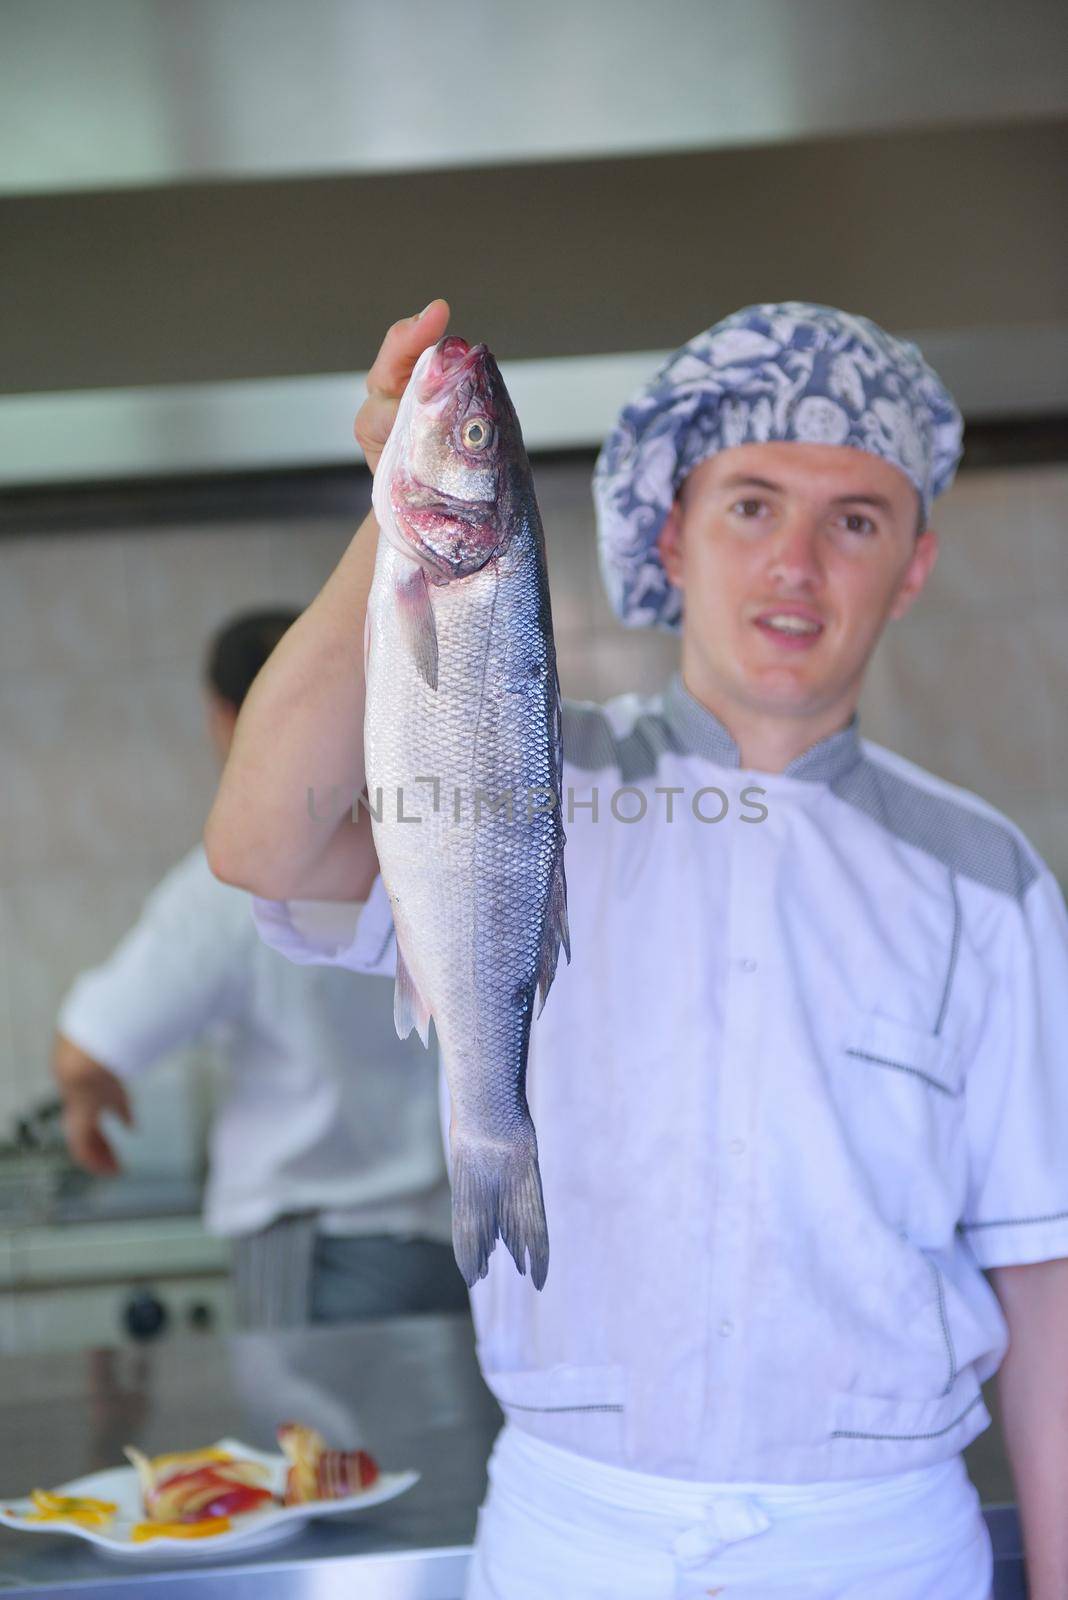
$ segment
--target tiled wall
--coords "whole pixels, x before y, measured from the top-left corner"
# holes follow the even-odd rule
[[[75,973],[103,958],[133,919],[147,891],[199,835],[215,779],[214,761],[202,731],[199,676],[203,643],[216,625],[234,611],[258,605],[308,603],[340,555],[355,526],[347,519],[39,536],[0,542],[0,1123],[47,1092],[47,1052],[57,1004]],[[976,790],[1019,821],[1068,882],[1068,626],[1068,466],[966,473],[937,510],[945,548],[930,587],[911,616],[892,628],[873,667],[862,710],[865,732],[957,783]],[[554,611],[564,694],[600,699],[627,687],[653,689],[675,664],[674,639],[618,627],[599,588],[585,464],[542,466],[536,480],[548,536]]]

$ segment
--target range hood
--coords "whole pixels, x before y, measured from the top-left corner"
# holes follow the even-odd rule
[[[1068,10],[1050,0],[849,0],[676,0],[660,10],[634,0],[507,7],[492,0],[403,0],[390,8],[369,0],[137,0],[5,0],[0,84],[0,485],[354,462],[350,423],[383,328],[440,293],[453,302],[455,331],[488,342],[503,363],[533,449],[597,444],[619,404],[667,351],[726,312],[759,299],[799,298],[844,305],[918,340],[973,418],[1049,416],[1068,412],[1068,236],[1062,178],[1068,164]]]

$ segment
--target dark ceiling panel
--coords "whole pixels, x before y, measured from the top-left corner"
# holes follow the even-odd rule
[[[188,186],[0,201],[0,393],[43,391],[363,370],[370,363],[385,325],[442,292],[453,302],[456,331],[486,340],[502,358],[531,358],[671,347],[737,305],[766,298],[809,298],[861,310],[894,328],[940,330],[1068,320],[1068,236],[1062,187],[1068,164],[1068,123],[1039,122],[995,128],[931,131],[669,156],[400,175]]]

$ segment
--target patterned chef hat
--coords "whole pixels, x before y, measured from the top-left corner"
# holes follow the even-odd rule
[[[747,307],[696,336],[675,353],[625,407],[598,457],[593,480],[602,573],[614,608],[625,624],[679,628],[682,597],[662,569],[656,541],[679,487],[696,465],[722,449],[751,442],[792,441],[851,446],[876,454],[900,469],[919,491],[925,518],[933,499],[950,486],[961,455],[962,419],[951,395],[915,345],[889,335],[866,318],[813,304],[791,302]]]

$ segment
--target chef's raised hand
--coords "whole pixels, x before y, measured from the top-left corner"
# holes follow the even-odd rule
[[[52,1072],[63,1099],[63,1130],[70,1154],[75,1162],[94,1175],[115,1175],[119,1170],[119,1163],[112,1147],[100,1126],[101,1114],[109,1110],[128,1126],[133,1126],[133,1117],[125,1088],[121,1080],[105,1066],[88,1055],[61,1033],[57,1033],[53,1045]]]
[[[329,828],[308,819],[309,781],[321,794],[359,795],[365,784],[363,639],[367,601],[375,566],[379,525],[370,510],[326,585],[272,653],[245,700],[204,836],[209,865],[217,878],[268,899],[367,899],[379,867],[366,808],[356,808],[355,820],[347,811]],[[448,302],[436,298],[419,314],[396,323],[388,330],[367,379],[368,394],[355,419],[354,432],[373,473],[395,420],[401,398],[421,353],[442,339],[451,314]]]
[[[370,471],[374,472],[397,413],[399,402],[419,356],[442,337],[448,324],[450,309],[446,300],[434,299],[419,315],[400,320],[389,328],[367,378],[368,394],[355,419],[354,434],[366,457]]]

